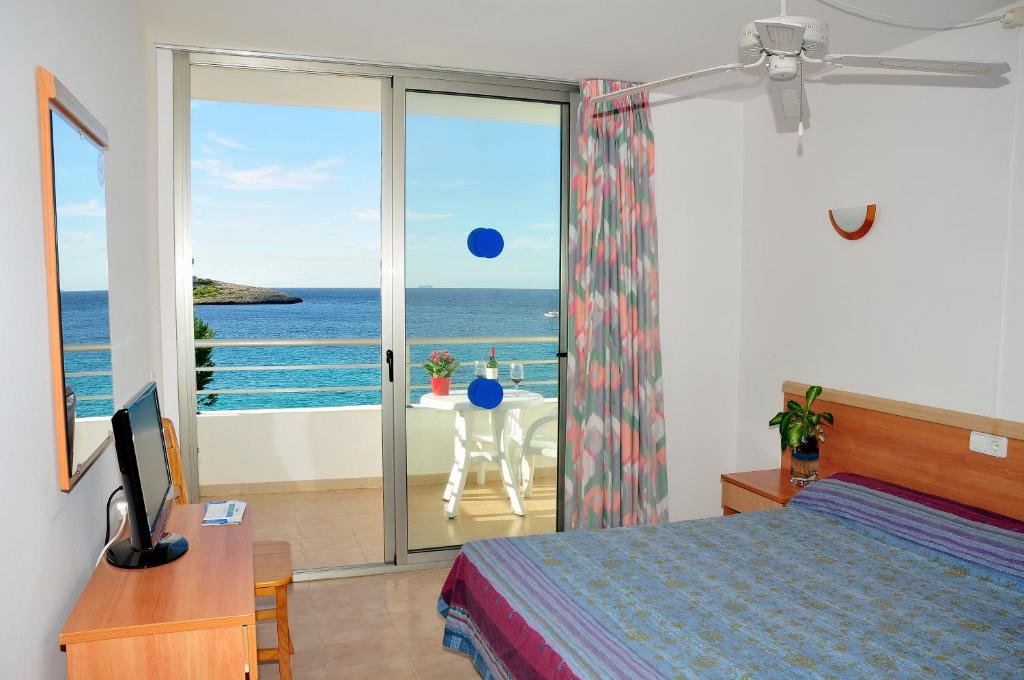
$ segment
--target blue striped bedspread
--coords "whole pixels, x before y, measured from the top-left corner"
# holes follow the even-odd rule
[[[446,618],[444,645],[470,656],[483,678],[551,678],[608,680],[622,678],[1024,678],[1024,533],[951,513],[851,481],[832,479],[812,483],[784,509],[647,527],[485,540],[465,545],[443,589],[439,608]]]

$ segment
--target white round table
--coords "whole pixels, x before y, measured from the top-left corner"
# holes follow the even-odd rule
[[[498,464],[513,513],[522,517],[526,514],[519,489],[520,464],[512,465],[506,434],[506,422],[519,429],[520,415],[524,409],[543,403],[544,398],[541,394],[525,390],[505,390],[502,402],[493,409],[481,409],[470,402],[466,390],[452,390],[449,395],[443,396],[428,394],[422,396],[419,403],[420,407],[451,411],[455,414],[455,423],[453,443],[453,465],[443,496],[445,502],[445,518],[455,518],[472,460],[481,458]],[[494,446],[494,451],[471,451],[469,442],[471,430],[468,422],[473,416],[488,414]]]

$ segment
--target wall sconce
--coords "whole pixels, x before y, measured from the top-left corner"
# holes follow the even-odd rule
[[[857,240],[866,235],[873,225],[876,215],[876,203],[863,206],[829,210],[830,221],[837,234],[848,240]]]

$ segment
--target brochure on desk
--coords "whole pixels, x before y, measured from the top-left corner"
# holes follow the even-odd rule
[[[236,524],[242,522],[247,502],[239,500],[227,500],[225,501],[210,502],[206,504],[206,510],[202,522],[202,526],[210,526]]]

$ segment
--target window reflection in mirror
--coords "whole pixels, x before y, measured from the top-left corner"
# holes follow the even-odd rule
[[[56,110],[50,110],[60,316],[67,430],[69,472],[72,478],[106,439],[113,410],[108,303],[108,275],[104,151]]]

